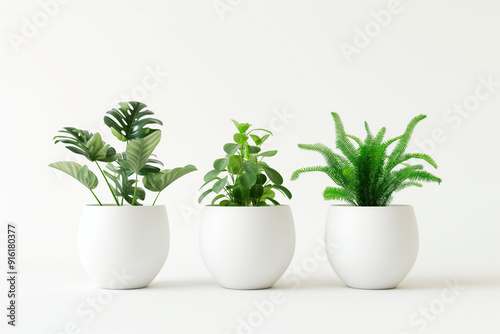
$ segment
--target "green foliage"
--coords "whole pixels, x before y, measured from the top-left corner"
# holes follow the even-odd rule
[[[435,182],[440,183],[441,179],[425,170],[422,164],[410,165],[409,160],[418,159],[424,161],[436,169],[437,165],[429,155],[421,153],[405,153],[413,131],[417,124],[427,116],[423,115],[417,116],[410,121],[403,135],[384,141],[386,128],[382,128],[374,137],[366,121],[365,126],[367,135],[364,141],[352,135],[346,134],[342,121],[337,113],[332,113],[336,134],[336,147],[342,154],[336,153],[325,145],[319,143],[315,144],[298,144],[299,148],[320,153],[326,162],[326,166],[315,166],[298,169],[292,175],[292,180],[296,180],[302,173],[313,172],[322,172],[328,175],[338,187],[326,187],[323,195],[326,200],[337,200],[344,201],[357,206],[386,206],[390,204],[393,198],[393,193],[412,186],[422,187],[422,182]],[[386,152],[391,144],[396,144],[391,152]]]
[[[272,134],[268,129],[250,129],[251,125],[247,123],[239,123],[232,120],[238,131],[233,136],[233,142],[225,144],[223,149],[227,156],[214,160],[213,169],[204,176],[205,184],[200,188],[210,187],[199,196],[199,203],[208,195],[212,193],[216,195],[212,201],[212,205],[229,206],[268,206],[269,204],[280,205],[275,199],[275,189],[288,198],[292,198],[291,192],[282,185],[283,179],[279,173],[262,160],[267,157],[275,156],[278,151],[271,151],[261,152],[261,146]],[[258,136],[255,132],[260,132],[262,136]]]
[[[133,101],[134,102],[123,102],[119,103],[120,108],[114,108],[106,113],[109,114],[104,117],[104,122],[111,130],[114,136],[120,140],[125,142],[143,138],[154,132],[160,130],[150,128],[149,126],[154,124],[159,125],[164,125],[160,120],[153,118],[146,118],[154,114],[152,111],[148,110],[146,105],[142,103]]]
[[[60,142],[66,144],[66,148],[74,153],[85,156],[91,162],[97,161],[110,162],[116,160],[116,153],[115,149],[104,143],[99,133],[93,134],[85,130],[82,130],[71,127],[65,127],[58,132],[65,133],[65,135],[54,136],[54,139],[56,144]]]
[[[143,183],[145,188],[158,193],[153,203],[155,204],[160,192],[178,178],[197,169],[191,165],[184,167],[161,171],[160,166],[164,164],[157,159],[153,152],[161,140],[161,130],[148,127],[153,124],[162,125],[162,122],[154,118],[146,117],[155,114],[142,103],[133,101],[119,103],[120,107],[107,112],[111,116],[105,116],[104,121],[119,140],[126,142],[125,152],[117,154],[115,149],[104,143],[99,133],[93,134],[85,130],[67,127],[60,131],[65,134],[54,137],[55,143],[63,143],[72,152],[86,157],[89,161],[94,162],[101,173],[117,205],[124,205],[124,201],[132,205],[140,205],[146,196],[146,191],[140,187],[139,175],[144,176]],[[74,162],[59,162],[48,165],[70,175],[86,186],[92,193],[100,205],[102,204],[93,191],[98,185],[98,178],[86,165],[82,166]],[[100,166],[98,161],[108,162],[104,171]]]

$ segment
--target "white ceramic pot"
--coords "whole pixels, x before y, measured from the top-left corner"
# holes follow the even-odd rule
[[[275,284],[288,267],[293,257],[295,246],[295,232],[293,219],[290,207],[285,205],[278,206],[254,207],[230,207],[208,206],[204,209],[200,232],[200,245],[201,255],[208,269],[213,276],[223,287],[233,289],[261,289],[268,288]]]
[[[169,230],[167,214],[164,205],[152,206],[143,206],[87,205],[83,210],[78,233],[78,251],[81,262],[85,270],[90,277],[98,286],[108,289],[128,289],[143,288],[150,284],[160,271],[165,263],[169,249]]]
[[[328,259],[334,270],[343,282],[350,287],[364,289],[387,289],[396,287],[406,276],[414,265],[418,251],[418,229],[413,207],[405,205],[398,205],[383,207],[361,207],[345,205],[334,205],[329,208],[326,226],[326,247]]]

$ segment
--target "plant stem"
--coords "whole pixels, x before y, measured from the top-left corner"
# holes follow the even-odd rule
[[[116,197],[106,177],[104,173],[99,165],[97,161],[96,160],[96,165],[97,165],[107,184],[117,205],[117,206],[121,206],[120,205],[117,198]]]
[[[138,185],[138,174],[136,173],[135,185],[133,199],[131,205],[134,206],[136,198],[136,194]]]
[[[102,205],[102,204],[95,194],[91,189],[89,189],[99,204],[101,207]]]
[[[158,193],[152,205],[153,206],[154,206],[161,192],[162,191],[158,192]]]

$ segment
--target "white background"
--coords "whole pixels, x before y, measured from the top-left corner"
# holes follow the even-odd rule
[[[498,200],[500,80],[500,3],[496,1],[401,1],[385,26],[375,23],[373,11],[387,10],[389,1],[235,1],[81,1],[2,1],[0,8],[0,70],[1,202],[2,242],[5,246],[6,221],[18,223],[20,252],[19,319],[15,333],[215,333],[351,333],[498,333],[500,329],[500,234]],[[299,167],[323,163],[319,155],[299,150],[296,143],[335,142],[331,111],[340,113],[348,132],[362,136],[365,119],[375,130],[387,125],[390,138],[400,134],[413,116],[423,113],[429,116],[415,130],[411,150],[430,152],[440,166],[435,173],[444,179],[441,185],[430,184],[398,194],[394,203],[414,205],[420,229],[420,254],[414,268],[398,289],[387,291],[362,291],[345,288],[322,256],[314,258],[314,249],[320,246],[328,204],[322,198],[322,190],[332,182],[324,175],[305,175],[297,181],[284,183],[295,194],[291,202],[297,233],[297,246],[293,266],[311,265],[296,289],[282,279],[274,289],[259,291],[231,291],[217,287],[199,257],[198,236],[201,207],[195,204],[202,178],[216,158],[223,157],[222,145],[230,141],[234,130],[230,118],[275,130],[275,137],[266,147],[280,152],[268,161],[287,178]],[[150,288],[105,296],[86,278],[76,254],[76,233],[82,205],[94,202],[91,194],[75,181],[46,166],[51,162],[68,159],[71,154],[51,139],[63,125],[103,132],[104,139],[123,151],[101,122],[104,115],[118,100],[129,99],[131,94],[143,101],[164,121],[163,140],[156,152],[168,168],[193,163],[201,170],[174,183],[158,200],[168,208],[171,231],[171,251],[164,268]],[[243,328],[238,326],[256,313],[255,301],[268,300],[274,291],[282,293],[281,300],[257,327]],[[106,298],[94,316],[77,310],[89,310],[88,299]],[[432,308],[430,319],[414,323],[415,312]],[[452,303],[439,302],[442,291],[457,293]],[[347,44],[355,46],[362,46],[348,58],[340,49]],[[365,46],[360,44],[359,30],[372,29]],[[449,108],[465,103],[471,111],[460,115]],[[446,279],[466,287],[455,291],[446,287]],[[488,91],[479,78],[496,82]],[[102,183],[98,195],[111,201]],[[5,302],[5,280],[1,280],[2,306]],[[39,25],[30,32],[27,21]],[[222,13],[213,7],[226,5]],[[478,88],[482,99],[473,96]],[[149,72],[159,72],[155,80]]]

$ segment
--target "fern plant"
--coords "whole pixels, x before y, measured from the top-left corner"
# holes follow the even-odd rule
[[[333,112],[332,114],[335,125],[336,137],[336,147],[342,154],[337,153],[324,144],[298,144],[299,148],[320,153],[326,162],[326,166],[315,166],[298,169],[292,175],[292,180],[297,180],[302,173],[313,172],[322,172],[327,174],[338,187],[327,186],[323,194],[325,200],[340,200],[356,206],[388,206],[393,199],[393,193],[413,186],[422,188],[422,182],[441,182],[440,178],[424,170],[423,164],[411,164],[410,161],[420,160],[437,169],[437,164],[429,155],[421,153],[405,153],[414,129],[419,122],[426,118],[424,114],[413,118],[408,125],[403,135],[383,141],[386,130],[384,126],[375,136],[371,131],[367,123],[365,121],[366,137],[364,141],[357,137],[346,133],[339,114]],[[395,145],[392,151],[388,152],[389,147]]]
[[[108,126],[115,137],[126,144],[126,151],[118,154],[115,149],[103,141],[101,135],[72,127],[65,127],[59,132],[63,133],[54,137],[55,143],[61,143],[66,144],[66,148],[76,154],[81,155],[91,162],[95,163],[110,191],[116,205],[123,206],[125,201],[133,206],[140,206],[146,195],[145,190],[139,186],[139,176],[143,176],[142,181],[145,188],[153,192],[157,192],[153,205],[162,191],[173,182],[184,175],[196,170],[195,166],[189,165],[172,169],[161,170],[163,163],[157,159],[153,152],[161,140],[161,130],[149,127],[153,125],[163,125],[161,121],[148,116],[155,115],[141,102],[132,101],[119,103],[119,107],[108,111],[103,122]],[[98,178],[87,165],[81,165],[75,162],[61,161],[48,165],[73,177],[89,189],[99,205],[103,205],[94,191],[98,185]],[[107,162],[106,169],[101,168],[98,162]]]

